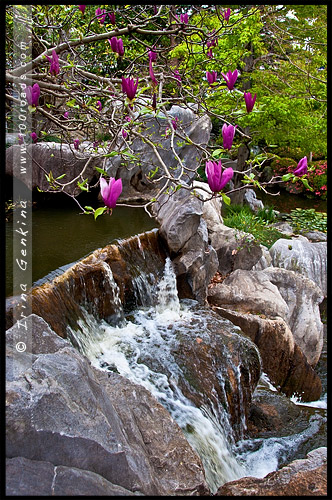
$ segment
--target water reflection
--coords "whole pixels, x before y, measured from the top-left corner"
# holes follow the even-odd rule
[[[57,268],[72,263],[98,248],[105,246],[117,238],[126,238],[157,227],[156,221],[148,216],[143,208],[134,208],[117,206],[113,211],[112,216],[105,215],[98,217],[95,221],[92,215],[81,215],[76,207],[54,208],[40,208],[33,210],[32,221],[32,281],[35,282]],[[6,296],[14,295],[20,292],[12,289],[13,247],[12,239],[13,231],[13,224],[10,220],[6,225]]]

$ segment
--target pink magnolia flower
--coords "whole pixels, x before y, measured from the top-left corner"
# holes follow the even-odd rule
[[[189,18],[188,19],[188,15],[186,12],[185,14],[181,14],[180,17],[180,19],[181,23],[186,24],[188,24]]]
[[[33,131],[30,135],[33,142],[34,143],[36,143],[38,141],[38,137],[36,133],[34,132]]]
[[[79,139],[75,139],[74,142],[74,147],[77,151],[79,149],[80,141]]]
[[[231,12],[231,9],[229,8],[222,13],[222,14],[226,22],[228,22]]]
[[[51,64],[50,65],[50,74],[56,76],[60,71],[59,63],[59,59],[57,54],[54,49],[52,52],[52,57],[46,56],[48,60]]]
[[[67,111],[63,114],[63,118],[68,119],[69,117],[69,112]]]
[[[177,80],[177,84],[180,88],[181,86],[181,82],[182,80],[178,70],[177,69],[174,73],[174,76]]]
[[[99,112],[100,111],[102,110],[102,105],[101,101],[98,100],[97,102],[97,106],[96,106]]]
[[[171,121],[172,122],[172,126],[175,131],[177,128],[178,117],[174,117],[176,118]]]
[[[250,92],[246,93],[245,91],[244,96],[247,112],[251,112],[254,106],[256,99],[257,95],[256,93],[253,97],[252,94]]]
[[[129,77],[125,79],[122,75],[122,88],[123,92],[127,94],[128,99],[131,101],[134,99],[137,90],[138,84],[138,78],[136,79],[136,83],[134,83],[134,79]]]
[[[155,77],[152,66],[152,62],[150,58],[149,65],[149,74],[152,81],[154,85],[157,85],[158,83]]]
[[[221,73],[224,79],[229,90],[233,90],[235,83],[238,77],[238,72],[236,68],[234,72],[228,71],[226,75],[223,73]]]
[[[205,171],[209,186],[211,190],[215,193],[220,191],[223,189],[233,176],[234,173],[232,168],[230,167],[222,171],[222,164],[220,159],[219,162],[211,161],[206,162],[206,167]]]
[[[31,87],[32,86],[27,86],[26,89],[26,97],[28,104],[29,105],[35,107],[39,104],[38,103],[40,95],[40,88],[37,82]]]
[[[208,52],[207,50],[207,57],[211,59],[213,58],[213,53],[211,48]]]
[[[100,9],[100,7],[98,7],[95,12],[96,17],[97,16],[100,23],[100,24],[104,24],[104,23],[106,17],[106,13],[105,9]]]
[[[115,178],[110,177],[109,184],[102,176],[100,180],[101,193],[102,199],[106,206],[112,209],[115,208],[117,200],[120,195],[122,191],[122,179],[115,180]]]
[[[211,71],[213,72],[206,71],[206,75],[208,83],[211,85],[216,82],[217,78],[217,72],[215,71]]]
[[[157,53],[152,50],[151,49],[148,53],[149,59],[150,61],[155,62],[157,58]]]
[[[22,134],[18,134],[18,144],[20,145],[24,144],[24,136]]]
[[[115,36],[108,40],[111,46],[113,52],[117,53],[121,56],[125,55],[124,54],[124,51],[123,42],[121,38],[117,39],[117,37]]]
[[[231,124],[227,126],[225,122],[222,128],[223,144],[223,148],[230,150],[232,146],[234,138],[235,130],[236,126],[231,125]]]
[[[126,129],[122,129],[122,136],[125,140],[127,138],[128,134],[125,130]]]
[[[305,155],[299,162],[296,169],[293,172],[293,174],[299,177],[300,177],[306,174],[307,172],[307,158]]]
[[[83,13],[82,14],[83,16],[85,11],[86,5],[78,5],[79,10]]]
[[[113,12],[108,14],[111,24],[115,25],[116,24],[115,13]]]

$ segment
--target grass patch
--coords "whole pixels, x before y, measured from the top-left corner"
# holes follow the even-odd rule
[[[261,244],[269,249],[279,238],[289,238],[275,228],[268,225],[274,221],[276,217],[272,207],[266,207],[256,214],[251,210],[249,206],[233,205],[225,207],[223,219],[225,225],[251,234],[259,244]]]

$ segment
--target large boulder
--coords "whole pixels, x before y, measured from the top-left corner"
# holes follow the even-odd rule
[[[221,213],[222,202],[220,198],[212,198],[212,194],[207,184],[195,181],[194,184],[195,192],[204,200],[203,212],[202,216],[207,225],[209,242],[216,252],[218,259],[218,270],[222,275],[226,275],[236,269],[244,269],[248,270],[252,269],[254,265],[267,255],[266,248],[256,242],[254,237],[250,234],[224,225]]]
[[[320,288],[324,296],[327,297],[327,242],[322,241],[316,242],[309,242],[307,238],[303,237],[299,237],[290,239],[280,239],[275,242],[270,249],[270,253],[273,266],[288,269],[302,274],[316,283]]]
[[[193,298],[202,303],[206,301],[208,284],[218,268],[218,260],[215,250],[209,243],[208,233],[205,221],[202,218],[204,202],[184,188],[170,195],[163,194],[154,205],[157,220],[160,224],[159,232],[167,247],[174,265],[174,269],[177,277],[178,290],[180,298]]]
[[[237,270],[230,274],[224,281],[209,290],[209,301],[214,304],[229,309],[236,310],[237,312],[259,314],[271,319],[279,317],[285,321],[291,330],[295,341],[304,353],[310,365],[315,366],[320,356],[323,344],[323,325],[320,318],[319,304],[324,300],[319,288],[309,279],[300,274],[284,269],[269,267],[262,271],[253,271]]]
[[[33,316],[33,335],[40,338],[37,343],[32,342],[32,352],[28,351],[17,353],[13,343],[18,326],[14,325],[6,334],[7,356],[7,459],[18,459],[9,461],[10,492],[17,495],[21,490],[20,475],[13,476],[13,470],[33,471],[41,476],[27,482],[25,495],[45,494],[50,488],[50,477],[56,479],[55,472],[61,473],[62,479],[54,483],[62,491],[70,491],[70,480],[76,494],[100,494],[101,486],[105,485],[105,491],[126,495],[128,491],[134,494],[165,496],[170,495],[191,495],[208,494],[201,462],[186,440],[181,430],[168,413],[147,390],[114,373],[107,374],[92,367],[86,358],[78,352],[65,340],[60,339],[40,317]],[[77,480],[81,484],[75,489]]]
[[[322,351],[323,343],[323,324],[321,320],[319,306],[323,300],[323,295],[320,288],[310,279],[296,272],[274,267],[269,267],[263,271],[273,285],[277,287],[280,295],[288,307],[288,311],[285,316],[282,316],[290,327],[295,341],[305,355],[308,361],[311,366],[316,366]]]
[[[181,181],[187,182],[195,176],[195,171],[201,163],[202,152],[189,142],[181,141],[176,137],[174,141],[174,150],[172,149],[170,137],[164,134],[170,126],[168,119],[160,112],[157,118],[147,114],[142,122],[141,134],[156,146],[158,155],[150,145],[140,137],[134,137],[130,147],[133,154],[137,156],[137,160],[125,160],[120,156],[115,156],[109,159],[106,164],[106,171],[113,177],[118,176],[123,179],[123,191],[120,199],[133,200],[150,200],[166,182],[162,177],[165,173],[163,162],[177,179],[183,170]],[[187,135],[190,140],[203,146],[208,143],[212,126],[210,118],[206,115],[201,116],[196,113],[197,105],[185,108],[173,104],[168,113],[173,119],[177,119],[178,129]],[[122,137],[118,137],[116,149],[120,150],[126,147]],[[148,176],[155,170],[153,177]],[[128,140],[132,139],[129,132]]]
[[[277,471],[270,473],[263,478],[246,477],[224,484],[218,491],[215,496],[303,496],[327,496],[327,447],[322,447],[310,452],[305,459],[299,459],[294,461]]]
[[[67,175],[58,181],[63,184],[67,184],[74,179],[76,179],[84,168],[84,179],[88,179],[88,185],[96,176],[95,166],[102,166],[100,159],[94,159],[92,151],[76,151],[72,145],[52,142],[40,143],[26,145],[26,154],[24,154],[28,175],[24,175],[24,181],[30,190],[35,190],[37,187],[42,190],[51,189],[44,173],[52,173],[54,179],[65,173]],[[12,176],[17,176],[16,168],[20,168],[22,155],[21,146],[16,144],[10,147],[6,151],[6,174]],[[76,181],[62,188],[64,192],[76,196],[82,192]],[[22,174],[18,177],[22,180]]]
[[[6,458],[6,496],[90,496],[142,496],[142,493],[130,491],[118,485],[113,484],[100,475],[93,472],[73,467],[69,467],[60,465],[53,465],[51,462],[32,460],[22,457]]]

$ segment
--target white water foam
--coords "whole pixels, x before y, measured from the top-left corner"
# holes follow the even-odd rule
[[[213,494],[223,483],[247,476],[263,477],[268,473],[277,469],[281,458],[289,449],[296,448],[309,436],[317,431],[318,421],[313,420],[307,430],[301,434],[279,438],[242,440],[235,445],[228,416],[221,404],[217,416],[208,407],[197,408],[181,391],[177,381],[184,376],[176,362],[172,352],[177,342],[177,335],[186,335],[197,327],[197,336],[201,336],[205,328],[204,318],[198,318],[188,301],[179,301],[177,293],[176,280],[171,261],[167,258],[164,275],[157,287],[157,302],[156,306],[143,307],[135,311],[116,326],[111,326],[104,321],[98,321],[90,314],[84,312],[84,319],[79,321],[80,332],[70,331],[70,336],[95,367],[103,370],[114,371],[149,390],[169,412],[182,429],[188,441],[201,458],[205,471],[207,482]],[[151,304],[152,290],[149,286],[149,281],[144,277],[137,280],[137,285],[144,283],[149,299],[146,303]],[[113,277],[105,265],[110,285],[116,295]],[[263,373],[262,382],[270,386],[271,390],[276,390]],[[240,380],[240,369],[235,372]]]

